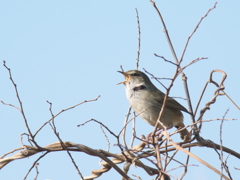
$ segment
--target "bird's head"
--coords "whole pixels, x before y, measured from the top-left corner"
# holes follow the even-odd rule
[[[137,70],[130,70],[125,72],[121,71],[117,71],[120,73],[124,75],[125,77],[125,81],[118,83],[119,84],[125,84],[123,85],[128,86],[137,87],[143,85],[146,87],[153,84],[151,82],[150,80],[146,74],[141,71]]]

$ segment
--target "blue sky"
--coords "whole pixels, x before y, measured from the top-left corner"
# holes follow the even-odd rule
[[[136,69],[135,63],[137,52],[137,43],[138,34],[135,8],[138,9],[141,26],[141,52],[139,69],[144,68],[158,77],[172,77],[175,69],[171,64],[164,62],[152,54],[156,53],[172,61],[173,59],[163,32],[163,28],[154,9],[149,1],[83,1],[64,1],[60,0],[24,1],[9,0],[0,2],[0,61],[5,60],[7,65],[11,68],[13,77],[18,86],[19,92],[30,127],[34,132],[46,121],[51,117],[46,100],[52,102],[54,114],[66,108],[85,100],[95,99],[100,94],[98,101],[86,103],[72,110],[63,113],[56,120],[56,124],[61,137],[64,140],[86,145],[98,149],[107,149],[107,143],[98,124],[92,122],[80,128],[76,126],[94,117],[102,122],[116,133],[120,132],[129,105],[125,97],[124,86],[115,84],[122,81],[123,77],[117,72],[122,64],[124,70]],[[227,73],[228,77],[225,83],[227,93],[239,104],[239,64],[238,56],[240,36],[239,6],[240,2],[236,0],[219,1],[217,6],[201,24],[189,44],[183,63],[185,65],[199,57],[209,57],[195,64],[185,70],[188,80],[190,93],[194,108],[212,69],[221,69]],[[214,5],[215,1],[173,1],[156,1],[157,5],[162,13],[178,57],[179,58],[188,37],[202,16]],[[27,132],[22,117],[17,110],[8,106],[1,105],[0,128],[1,144],[0,155],[10,151],[21,146],[19,139],[21,133]],[[64,179],[80,179],[65,151],[50,154],[39,162],[39,179],[59,180]],[[2,169],[0,175],[0,179],[23,179],[28,170],[39,155],[25,159],[14,161]],[[239,110],[225,97],[219,97],[217,101],[205,115],[204,120],[221,118],[229,107],[230,109],[226,117],[240,119]],[[0,100],[19,106],[7,71],[4,67],[0,67]],[[236,151],[239,149],[239,143],[234,142],[240,126],[239,120],[223,122],[223,145]],[[92,169],[100,169],[98,158],[86,156],[82,153],[72,153],[84,177],[89,176]],[[220,177],[196,161],[191,159],[190,164],[200,165],[189,167],[189,172],[185,179],[216,179]],[[204,123],[201,135],[219,144],[220,121]],[[202,147],[192,148],[193,153],[206,160],[217,168],[221,167],[215,150]],[[42,146],[58,141],[50,127],[46,127],[36,138]],[[153,128],[138,117],[137,124],[137,135],[148,134]],[[184,97],[184,92],[180,76],[174,84],[170,96]],[[239,176],[239,172],[233,168],[239,166],[239,161],[235,157],[229,156],[228,163],[233,179]],[[132,167],[129,175],[136,174],[144,179],[149,179],[148,175],[139,168]],[[203,99],[201,107],[212,98],[215,88],[211,85]],[[113,168],[109,173],[103,175],[100,179],[120,178]],[[119,149],[115,146],[117,140],[108,134],[111,142],[111,152],[120,153]],[[177,170],[170,173],[179,177],[183,171]],[[190,117],[185,113],[185,124],[190,124]],[[34,178],[35,170],[29,176],[29,180]],[[178,99],[181,104],[188,106],[184,100]],[[213,75],[218,80],[222,78],[220,74]],[[164,91],[160,84],[154,82],[160,90]],[[179,158],[184,160],[185,155],[180,153]],[[178,141],[178,136],[174,135],[173,140]],[[166,80],[162,80],[165,85],[170,83]],[[27,144],[26,138],[23,143]]]

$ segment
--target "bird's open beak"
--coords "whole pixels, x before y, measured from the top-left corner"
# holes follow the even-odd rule
[[[124,75],[125,77],[125,81],[118,83],[117,85],[121,84],[125,84],[129,79],[130,78],[129,75],[122,71],[117,71],[120,73]]]

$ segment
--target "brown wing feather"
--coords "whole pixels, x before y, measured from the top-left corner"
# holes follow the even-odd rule
[[[170,97],[167,98],[166,106],[167,108],[180,110],[185,112],[189,113],[188,110],[179,103],[174,99]],[[162,106],[165,94],[163,92],[159,91],[157,91],[156,94],[154,92],[155,96],[155,97],[159,97],[157,100],[157,102],[161,104]]]

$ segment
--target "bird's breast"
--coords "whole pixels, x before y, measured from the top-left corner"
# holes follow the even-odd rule
[[[137,114],[139,116],[153,126],[155,125],[157,118],[159,112],[161,108],[161,105],[160,107],[155,104],[155,106],[149,97],[148,92],[145,90],[140,91],[142,92],[136,91],[132,91],[128,93],[127,94],[127,98],[131,106]]]

